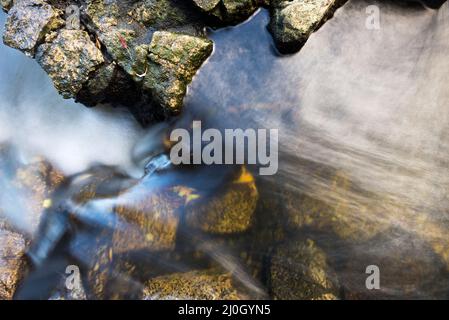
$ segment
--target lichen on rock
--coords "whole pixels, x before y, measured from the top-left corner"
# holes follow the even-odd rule
[[[89,75],[93,71],[105,61],[101,52],[91,40],[87,32],[80,30],[69,30],[65,29],[60,31],[55,40],[51,43],[46,43],[39,46],[36,58],[39,63],[42,67],[49,75],[58,91],[66,98],[74,98],[83,86],[89,79]]]
[[[315,31],[328,19],[332,16],[336,9],[340,7],[346,0],[304,0],[282,1],[274,1],[272,12],[272,17],[269,28],[273,36],[279,50],[284,53],[290,53],[298,51],[305,43],[311,34]]]
[[[187,87],[196,72],[202,64],[212,52],[213,46],[212,42],[204,38],[164,31],[158,31],[154,33],[149,49],[149,60],[148,71],[143,84],[144,89],[150,92],[153,100],[162,106],[167,114],[176,114],[180,112]]]
[[[244,167],[237,179],[212,196],[203,198],[201,197],[189,201],[186,206],[186,222],[190,227],[202,230],[202,231],[214,234],[229,234],[243,232],[249,229],[253,221],[253,216],[257,205],[258,197],[258,193],[254,178],[250,172]]]
[[[46,34],[61,27],[64,23],[61,17],[61,12],[51,6],[43,0],[21,0],[16,2],[9,12],[8,18],[5,27],[3,38],[4,43],[9,46],[20,50],[29,55],[33,55],[37,46],[42,43]]]
[[[154,251],[173,250],[175,246],[176,237],[180,216],[179,208],[182,206],[182,200],[177,194],[170,190],[151,191],[142,186],[137,186],[127,192],[119,198],[119,202],[125,203],[117,207],[116,211],[119,221],[115,229],[112,242],[114,253],[128,252],[134,250],[145,250]]]

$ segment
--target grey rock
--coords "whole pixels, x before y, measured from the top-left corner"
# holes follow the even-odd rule
[[[51,43],[46,43],[40,46],[36,55],[36,59],[42,67],[49,75],[58,91],[66,98],[74,98],[83,86],[89,79],[89,74],[104,62],[103,54],[90,39],[87,32],[79,30],[65,30],[60,31],[55,40]]]
[[[4,43],[9,46],[20,50],[30,55],[33,55],[37,46],[43,42],[46,34],[61,27],[64,22],[61,18],[61,12],[42,0],[20,0],[15,3],[13,7],[9,11],[8,18],[5,27],[3,38]]]

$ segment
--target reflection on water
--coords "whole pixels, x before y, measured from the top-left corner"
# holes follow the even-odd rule
[[[215,44],[214,54],[201,69],[189,89],[184,114],[168,127],[189,126],[193,119],[202,120],[205,127],[228,128],[279,128],[280,173],[272,177],[253,177],[254,169],[229,166],[175,168],[165,162],[163,136],[167,125],[154,127],[139,141],[133,153],[135,160],[156,158],[147,166],[147,175],[139,181],[108,167],[95,167],[84,173],[70,177],[54,196],[29,255],[37,267],[25,283],[22,296],[33,296],[32,285],[45,269],[57,270],[69,262],[82,264],[86,289],[95,297],[137,297],[150,278],[177,272],[216,267],[230,271],[244,292],[251,297],[306,298],[447,297],[449,255],[447,199],[449,149],[445,141],[449,119],[445,107],[449,100],[444,80],[449,66],[446,57],[449,27],[445,18],[449,4],[436,11],[405,7],[381,2],[381,30],[365,29],[367,1],[352,1],[338,11],[334,18],[312,36],[299,54],[281,57],[276,54],[267,30],[268,14],[264,10],[242,25],[209,33]],[[370,264],[380,268],[381,290],[366,290],[366,269]],[[127,156],[130,139],[110,140]],[[217,211],[229,216],[232,223],[214,223]],[[62,125],[61,133],[69,141],[77,133]],[[93,158],[108,165],[102,151]],[[109,120],[115,133],[118,121]],[[19,91],[23,86],[11,86]],[[80,125],[92,126],[80,120]],[[51,154],[43,153],[52,161]],[[11,96],[20,97],[20,91]]]

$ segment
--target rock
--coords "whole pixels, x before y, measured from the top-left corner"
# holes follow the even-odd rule
[[[311,228],[316,231],[333,233],[339,238],[347,241],[356,242],[367,240],[387,229],[391,223],[391,216],[396,212],[400,215],[400,209],[393,206],[389,207],[389,211],[383,211],[384,207],[380,206],[379,203],[386,203],[386,199],[365,203],[359,201],[353,202],[353,195],[359,192],[354,190],[356,187],[349,178],[343,172],[329,173],[329,189],[325,188],[321,190],[309,190],[310,194],[301,193],[297,190],[284,190],[283,194],[287,215],[286,227],[292,230],[300,228]],[[375,196],[371,195],[373,201]],[[317,171],[317,175],[321,174]]]
[[[9,46],[20,50],[30,55],[33,55],[38,45],[44,41],[45,35],[52,31],[60,28],[65,23],[61,18],[61,12],[42,0],[21,0],[16,2],[14,6],[9,11],[8,18],[5,27],[3,38],[4,43]]]
[[[55,40],[51,43],[47,43],[39,46],[36,58],[39,63],[52,79],[55,86],[64,98],[74,98],[88,80],[91,72],[104,62],[103,54],[90,39],[87,32],[79,30],[66,30],[60,31]]]
[[[338,272],[344,292],[345,299],[445,299],[447,295],[448,275],[444,262],[434,253],[428,243],[415,234],[399,229],[390,229],[384,235],[375,237],[369,241],[355,244],[351,249],[347,249],[339,253],[345,257],[343,267]],[[366,286],[366,280],[371,273],[366,273],[367,267],[371,265],[379,267],[379,282],[380,288],[376,290],[368,290]]]
[[[21,280],[23,271],[25,266],[24,254],[25,248],[25,239],[20,235],[6,230],[0,229],[0,300],[11,300],[19,281]]]
[[[281,244],[277,247],[271,259],[270,276],[271,288],[274,299],[289,300],[331,300],[338,299],[338,294],[339,290],[337,285],[336,276],[334,272],[328,264],[327,258],[325,252],[317,246],[314,241],[308,239],[291,241]]]
[[[3,11],[8,12],[10,10],[14,3],[13,0],[0,0],[0,6],[2,7]]]
[[[234,25],[244,21],[252,15],[257,9],[261,5],[260,1],[252,0],[193,0],[194,4],[202,11],[219,20],[222,25]]]
[[[163,107],[167,114],[176,114],[180,112],[187,87],[196,72],[202,64],[212,52],[213,46],[212,42],[203,38],[163,31],[159,31],[154,33],[149,49],[149,59],[148,72],[145,77],[143,87],[151,93],[153,100]]]
[[[232,277],[230,273],[221,273],[215,270],[206,270],[202,271],[193,271],[182,273],[176,273],[164,276],[157,277],[151,280],[147,283],[143,292],[143,300],[150,300],[159,299],[164,300],[182,299],[191,300],[237,300],[244,299],[247,297],[237,290],[233,283]]]
[[[216,234],[227,234],[243,232],[249,229],[252,223],[258,199],[258,191],[253,177],[244,166],[241,172],[237,179],[210,197],[202,198],[192,198],[186,205],[186,222],[189,227],[199,229],[205,232]]]
[[[14,180],[12,182],[24,196],[27,200],[26,206],[28,210],[27,223],[30,223],[32,230],[36,230],[41,220],[42,214],[45,209],[50,207],[52,204],[51,196],[56,189],[65,179],[63,174],[52,166],[49,162],[41,158],[37,158],[28,164],[20,166],[17,170]]]
[[[327,21],[339,7],[347,1],[345,0],[294,0],[292,1],[276,1],[272,10],[272,16],[269,28],[272,34],[278,49],[283,53],[292,53],[301,49],[311,34]]]
[[[176,235],[180,217],[179,209],[183,203],[182,198],[177,195],[173,191],[167,190],[158,191],[146,190],[145,186],[140,185],[133,188],[120,197],[118,201],[125,204],[119,206],[116,210],[117,215],[120,220],[114,231],[113,240],[113,249],[114,253],[121,253],[136,250],[147,250],[154,251],[173,250],[175,246]]]
[[[225,14],[225,20],[229,23],[237,23],[241,22],[245,20],[255,12],[258,7],[255,0],[222,0],[223,5]]]
[[[143,1],[138,1],[133,7],[129,14],[132,18],[146,27],[155,30],[163,30],[177,32],[197,36],[205,36],[203,29],[205,25],[198,13],[194,10],[192,10],[192,6],[187,1],[173,0],[145,0]]]

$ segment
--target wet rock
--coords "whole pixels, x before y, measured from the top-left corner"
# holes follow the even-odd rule
[[[250,0],[193,0],[194,4],[200,9],[204,12],[217,19],[223,24],[227,25],[232,24],[236,24],[241,22],[245,20],[253,14],[260,5],[262,1]]]
[[[348,176],[341,172],[337,172],[330,178],[329,189],[315,190],[309,190],[310,194],[301,193],[299,190],[285,190],[283,194],[285,206],[287,212],[286,223],[288,229],[309,228],[322,232],[329,232],[335,234],[338,238],[352,242],[356,242],[368,240],[388,228],[391,224],[391,217],[395,214],[401,214],[401,209],[393,206],[388,207],[388,210],[381,206],[382,203],[386,204],[386,199],[375,201],[372,203],[362,203],[361,198],[354,199],[354,195],[358,194],[358,192]],[[371,199],[375,199],[375,195],[370,195]]]
[[[20,166],[17,170],[15,177],[12,183],[18,188],[18,192],[22,193],[27,200],[26,207],[28,211],[27,216],[27,223],[31,225],[32,230],[36,230],[41,220],[42,214],[44,210],[52,205],[51,195],[56,189],[65,179],[63,174],[52,166],[50,163],[41,158],[37,158],[28,164]]]
[[[245,299],[245,295],[238,291],[234,284],[230,273],[221,273],[215,270],[207,270],[203,271],[193,271],[182,273],[178,273],[157,277],[149,281],[146,285],[143,295],[143,299],[148,300],[160,299],[163,300],[183,299],[192,300],[236,300]]]
[[[188,226],[210,233],[217,234],[228,234],[242,232],[249,229],[253,221],[253,215],[255,211],[258,199],[258,193],[254,178],[251,173],[244,167],[237,179],[210,197],[200,198],[190,196],[190,200],[186,205],[186,222]]]
[[[271,259],[270,275],[271,289],[274,299],[295,300],[331,300],[338,299],[338,291],[336,275],[329,265],[325,252],[317,246],[313,240],[302,240],[290,241],[282,244],[277,247]]]
[[[6,230],[0,229],[0,300],[11,300],[19,281],[21,280],[22,274],[25,264],[23,256],[25,249],[25,239],[20,235]]]
[[[73,98],[81,89],[84,83],[88,81],[90,73],[103,63],[104,59],[102,53],[90,39],[86,31],[79,30],[61,30],[53,42],[44,44],[39,47],[36,57],[37,60],[44,70],[48,73],[59,92],[66,98]]]
[[[295,0],[291,1],[275,1],[270,24],[270,30],[273,36],[279,50],[284,53],[290,53],[298,51],[305,43],[311,34],[315,31],[331,17],[337,8],[344,4],[345,0]]]
[[[119,198],[119,203],[124,202],[125,204],[120,206],[115,210],[120,220],[114,231],[113,240],[113,249],[114,253],[120,253],[135,250],[147,250],[154,251],[173,250],[175,246],[176,236],[178,226],[180,218],[180,213],[179,209],[183,203],[183,199],[171,190],[156,191],[148,190],[143,186],[138,186],[133,188]]]
[[[129,14],[133,19],[144,25],[144,26],[153,30],[159,30],[174,31],[195,36],[204,35],[203,29],[205,25],[198,13],[194,10],[188,2],[180,0],[146,0],[142,1],[138,1],[133,7]]]
[[[185,95],[187,86],[198,69],[211,53],[213,48],[212,42],[203,38],[163,31],[159,31],[154,33],[149,49],[149,61],[148,72],[145,77],[144,84],[144,89],[148,90],[152,94],[152,98],[166,110],[167,114],[174,114],[179,113],[183,104],[183,99]]]
[[[8,18],[5,27],[3,38],[4,43],[9,46],[20,50],[30,55],[33,55],[38,45],[43,42],[46,34],[61,27],[64,23],[61,17],[62,12],[54,8],[42,0],[21,0],[16,2],[14,6],[9,11]]]

